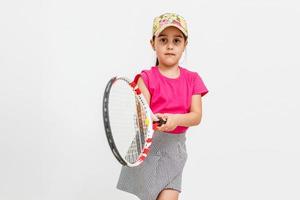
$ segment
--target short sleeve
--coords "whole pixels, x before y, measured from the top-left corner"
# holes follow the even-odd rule
[[[192,92],[193,96],[195,94],[201,94],[199,95],[203,96],[208,93],[208,90],[202,79],[197,72],[196,74],[195,72],[194,77],[193,94]]]
[[[140,73],[141,75],[141,77],[145,84],[148,90],[149,90],[149,78],[146,71],[144,70]]]

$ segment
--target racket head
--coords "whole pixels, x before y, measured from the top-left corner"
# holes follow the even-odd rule
[[[153,130],[152,112],[146,100],[138,88],[136,83],[137,79],[132,82],[125,77],[114,77],[107,83],[103,98],[103,119],[106,136],[112,152],[116,159],[124,166],[133,167],[137,166],[143,162],[147,156],[150,150],[150,146],[152,142]]]

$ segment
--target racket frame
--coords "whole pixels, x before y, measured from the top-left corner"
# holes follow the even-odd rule
[[[158,120],[156,116],[152,112],[145,98],[140,90],[137,85],[137,82],[140,76],[139,73],[131,83],[127,77],[119,77],[117,76],[110,79],[106,86],[103,98],[103,119],[106,136],[110,147],[112,152],[115,157],[122,165],[130,167],[135,167],[141,164],[146,158],[150,150],[150,147],[152,143],[152,139],[154,131],[153,120]],[[109,118],[109,96],[111,89],[113,85],[116,81],[125,81],[128,85],[128,86],[132,88],[133,92],[143,107],[146,117],[146,127],[147,125],[145,136],[145,142],[144,147],[142,151],[138,157],[136,163],[131,163],[127,161],[122,157],[115,144]]]

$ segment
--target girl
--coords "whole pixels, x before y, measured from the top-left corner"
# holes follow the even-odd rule
[[[188,33],[185,20],[180,16],[174,13],[165,13],[155,18],[153,24],[153,34],[150,43],[157,56],[156,65],[147,70],[141,71],[141,77],[137,83],[155,115],[164,119],[168,122],[160,127],[154,133],[150,153],[143,163],[136,167],[132,168],[122,166],[121,172],[117,186],[118,189],[134,194],[142,200],[178,200],[181,189],[182,172],[187,159],[187,155],[185,143],[186,139],[185,133],[188,127],[200,124],[202,113],[202,103],[201,99],[208,91],[204,83],[198,73],[187,70],[179,65],[179,61],[187,45]]]

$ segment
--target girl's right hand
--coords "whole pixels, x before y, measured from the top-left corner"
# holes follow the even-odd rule
[[[164,114],[158,113],[155,115],[159,118],[160,118],[167,122],[166,123],[162,125],[157,127],[157,130],[165,132],[163,131],[170,131],[174,130],[177,126],[177,115],[175,114]]]
[[[159,119],[163,119],[161,120],[167,121],[167,115],[159,113],[156,113],[155,116]]]

